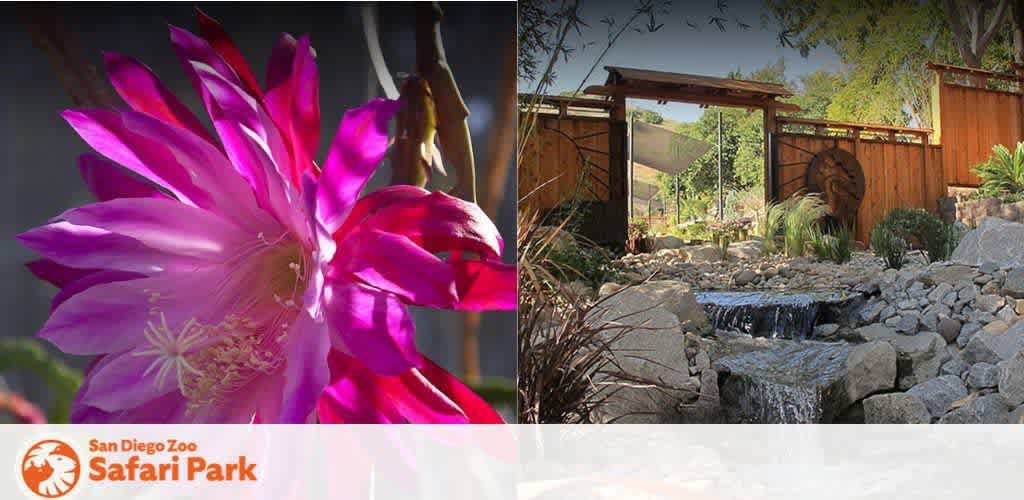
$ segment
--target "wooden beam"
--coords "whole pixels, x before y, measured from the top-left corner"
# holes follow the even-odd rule
[[[584,92],[588,94],[614,96],[616,92],[622,93],[625,97],[712,105],[727,107],[736,107],[750,109],[763,109],[771,103],[777,111],[790,112],[801,111],[798,105],[776,101],[772,96],[757,96],[743,97],[732,95],[717,95],[704,92],[679,89],[648,88],[624,85],[601,85],[587,87]]]
[[[1003,73],[975,68],[965,67],[931,62],[927,62],[925,66],[928,69],[941,72],[955,73],[969,75],[978,77],[982,77],[1013,81],[1018,81],[1022,80],[1019,76],[1011,73]]]
[[[778,117],[778,121],[783,124],[792,124],[813,126],[817,127],[857,129],[861,130],[893,132],[910,134],[931,133],[933,129],[921,128],[901,127],[885,125],[879,125],[840,121],[824,120],[789,117]]]

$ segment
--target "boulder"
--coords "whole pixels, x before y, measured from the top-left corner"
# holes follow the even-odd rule
[[[691,378],[685,349],[683,325],[678,311],[683,311],[679,297],[688,294],[688,288],[671,286],[661,282],[650,282],[624,291],[608,299],[588,316],[587,321],[608,328],[604,334],[613,342],[610,348],[621,373],[599,373],[594,376],[607,397],[596,418],[602,422],[663,423],[678,423],[680,418],[676,409],[682,402],[691,401],[700,388]]]
[[[994,313],[1004,306],[1006,300],[1002,297],[997,295],[986,295],[988,294],[975,297],[974,302],[974,307],[975,309],[983,312]]]
[[[847,359],[847,393],[850,402],[857,401],[872,394],[894,388],[896,384],[897,372],[897,354],[889,342],[877,341],[854,347]]]
[[[1014,424],[1024,424],[1024,405],[1021,405],[1011,412],[1009,419],[1009,423]]]
[[[891,393],[872,396],[863,401],[865,423],[870,424],[925,424],[930,422],[931,416],[923,401],[916,396],[905,393]]]
[[[748,269],[743,269],[733,274],[732,279],[733,283],[737,286],[741,287],[751,283],[755,281],[758,277],[757,273]]]
[[[1020,352],[1013,358],[1009,360],[1003,361],[998,364],[999,372],[999,380],[998,384],[999,392],[1007,401],[1012,406],[1018,406],[1024,403],[1024,352]]]
[[[687,284],[678,281],[658,280],[644,283],[623,291],[606,301],[605,308],[623,311],[623,316],[654,307],[663,308],[674,314],[685,331],[702,331],[707,328],[709,324],[703,307],[697,304],[695,295]],[[628,323],[631,317],[626,317],[621,320]]]
[[[1016,223],[993,217],[986,217],[981,222],[978,227],[966,233],[949,259],[953,262],[973,266],[979,266],[987,262],[993,262],[1003,268],[1024,266],[1024,224]]]
[[[915,312],[914,312],[901,315],[895,325],[895,328],[898,332],[910,335],[916,333],[917,330],[920,323],[920,316]]]
[[[897,335],[895,330],[883,324],[875,323],[857,328],[854,332],[854,336],[859,340],[867,342],[889,339]]]
[[[984,330],[971,337],[963,351],[964,359],[969,363],[987,362],[993,364],[1012,359],[1020,351],[1024,348],[1024,322],[1018,322],[1012,327],[1002,333],[996,333]]]
[[[988,363],[981,362],[971,366],[968,372],[968,376],[966,381],[968,386],[973,389],[982,389],[995,387],[998,385],[1000,369],[995,365]]]
[[[950,408],[953,403],[966,397],[969,393],[960,378],[949,375],[944,375],[914,386],[905,393],[918,397],[925,405],[932,416],[937,418],[943,416]]]
[[[771,348],[721,358],[714,365],[719,373],[721,404],[726,421],[737,423],[830,423],[852,403],[847,385],[848,373],[848,360],[851,350],[849,344],[806,341],[779,341]]]
[[[858,313],[858,316],[862,324],[870,324],[881,319],[880,316],[882,311],[889,305],[883,301],[872,301],[863,306]]]
[[[1007,273],[1002,288],[1003,293],[1018,299],[1024,299],[1024,267],[1019,267]]]
[[[1005,424],[1010,422],[1010,407],[1002,396],[998,394],[990,394],[975,398],[949,412],[940,419],[939,424]]]
[[[931,267],[922,274],[921,279],[924,283],[930,286],[935,286],[944,283],[955,285],[962,282],[971,282],[979,273],[973,268],[966,265],[937,265]]]
[[[610,295],[624,288],[624,286],[618,283],[610,282],[602,284],[598,291],[598,297],[604,297]]]
[[[652,250],[655,251],[670,249],[678,249],[683,247],[685,243],[682,239],[669,235],[662,236],[657,236],[653,238],[653,246]]]
[[[689,256],[689,261],[692,263],[698,263],[719,262],[721,259],[720,249],[715,245],[709,244],[694,246],[689,246],[685,249]]]
[[[763,245],[760,240],[749,240],[731,244],[728,249],[728,254],[733,257],[743,260],[756,260],[761,258],[764,252]]]
[[[943,338],[934,332],[921,332],[915,335],[897,335],[887,340],[896,351],[898,360],[898,387],[904,390],[936,377],[943,362],[947,359],[948,355],[945,349],[946,344]]]

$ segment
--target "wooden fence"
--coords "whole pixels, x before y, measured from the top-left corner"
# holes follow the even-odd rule
[[[935,71],[935,80],[932,92],[932,113],[935,142],[942,144],[945,183],[951,186],[979,186],[979,178],[970,170],[976,165],[987,160],[994,145],[1003,144],[1009,147],[1024,139],[1024,80],[1014,75],[939,64],[928,64],[928,68]]]
[[[832,148],[838,148],[851,153],[860,165],[864,178],[864,195],[858,210],[855,225],[857,239],[867,244],[872,226],[894,208],[905,207],[921,207],[936,213],[938,199],[946,193],[942,173],[942,147],[929,144],[928,138],[929,130],[841,122],[778,117],[777,130],[772,136],[772,150],[775,185],[773,190],[775,199],[784,199],[806,188],[807,167],[815,155]]]
[[[518,169],[519,211],[543,213],[559,207],[571,200],[581,201],[588,213],[583,220],[582,234],[602,243],[621,244],[625,239],[627,221],[626,180],[623,166],[625,150],[625,124],[610,119],[610,102],[602,100],[580,99],[546,96],[542,101],[537,113],[520,113],[520,121],[535,118],[533,130],[523,148],[523,152]]]

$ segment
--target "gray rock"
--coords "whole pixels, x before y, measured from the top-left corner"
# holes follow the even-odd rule
[[[924,402],[918,397],[905,393],[891,393],[872,396],[863,401],[865,423],[870,424],[925,424],[930,422],[931,416]]]
[[[1005,424],[1010,422],[1010,408],[1002,396],[998,394],[990,394],[973,399],[965,404],[954,409],[942,417],[938,423],[942,424]]]
[[[962,348],[966,346],[970,339],[978,332],[982,330],[982,324],[975,322],[968,322],[961,327],[961,331],[957,338],[957,345]]]
[[[1013,304],[1007,303],[1003,308],[999,310],[996,316],[998,318],[1009,324],[1012,324],[1016,322],[1018,318],[1018,316],[1015,310],[1016,306],[1016,299],[1010,299],[1015,301]]]
[[[598,292],[598,297],[604,297],[612,294],[624,288],[624,286],[618,283],[610,282],[601,285]]]
[[[758,240],[747,240],[742,242],[732,243],[728,249],[728,254],[742,260],[753,260],[760,259],[764,252],[763,244]]]
[[[908,389],[913,386],[936,377],[942,364],[948,357],[945,347],[945,340],[935,332],[921,332],[913,336],[897,335],[887,340],[897,352],[898,378],[898,388],[903,389]]]
[[[1009,424],[1024,424],[1024,405],[1021,405],[1011,412],[1009,419]]]
[[[987,262],[992,262],[1003,268],[1024,266],[1024,224],[1016,223],[993,217],[986,217],[981,222],[978,227],[966,233],[949,259],[954,262],[968,265],[979,266]]]
[[[879,340],[888,339],[897,335],[896,331],[889,327],[879,323],[874,323],[857,328],[854,332],[854,336],[859,340],[869,342]]]
[[[964,362],[962,358],[958,356],[954,357],[951,356],[950,359],[945,362],[940,369],[940,375],[952,375],[959,378],[963,373],[969,369],[969,366]]]
[[[710,358],[707,352],[702,349],[696,355],[694,359],[694,366],[701,372],[710,368],[711,364]]]
[[[861,308],[858,314],[862,324],[866,324],[873,323],[881,318],[879,317],[884,309],[889,305],[882,301],[873,301],[866,304]]]
[[[921,320],[917,313],[908,313],[900,316],[894,328],[899,332],[907,334],[911,334],[916,333]]]
[[[669,235],[664,236],[658,236],[654,237],[653,248],[654,251],[669,249],[678,249],[683,247],[685,243],[682,239]]]
[[[949,265],[947,266],[934,266],[929,269],[921,276],[921,280],[927,285],[934,286],[943,283],[955,284],[961,282],[971,282],[978,274],[977,270],[971,267],[964,265]]]
[[[994,364],[1002,361],[1011,359],[1024,348],[1024,322],[1019,322],[1012,327],[1002,333],[984,330],[974,335],[967,344],[963,351],[964,359],[969,363],[985,362]]]
[[[1002,288],[1003,293],[1018,299],[1024,299],[1024,267],[1019,267],[1008,272],[1004,281]]]
[[[945,414],[953,403],[967,396],[968,392],[960,378],[949,375],[945,375],[926,381],[913,387],[906,393],[918,397],[923,402],[932,416],[938,418]]]
[[[758,278],[758,274],[755,272],[748,269],[744,269],[735,273],[732,278],[733,282],[736,286],[744,286],[753,282]]]
[[[998,270],[998,264],[990,261],[986,261],[979,266],[979,272],[986,274],[992,274]]]
[[[814,331],[814,338],[830,338],[836,335],[840,327],[840,325],[833,323],[828,323],[815,326]]]
[[[593,325],[605,324],[614,325],[604,333],[614,341],[610,347],[616,363],[625,376],[612,372],[595,374],[595,380],[605,383],[598,392],[606,391],[607,399],[598,418],[602,421],[615,421],[638,423],[675,423],[679,421],[677,407],[680,403],[691,400],[698,389],[690,378],[681,319],[676,311],[683,311],[686,294],[693,298],[687,287],[665,282],[651,282],[623,291],[605,301],[586,318]],[[627,387],[619,383],[623,378],[631,382]],[[645,384],[658,386],[660,390],[650,390]],[[626,322],[625,317],[632,329],[618,326]]]
[[[857,401],[869,395],[895,387],[897,375],[897,354],[891,345],[882,341],[877,341],[857,346],[851,351],[847,360],[847,390],[849,401]]]
[[[937,285],[927,296],[930,301],[935,302],[941,302],[945,296],[953,291],[954,289],[952,284],[944,282]]]
[[[961,324],[959,320],[947,317],[940,320],[937,329],[939,334],[945,339],[947,343],[954,343],[961,332]]]
[[[999,363],[999,391],[1011,406],[1016,406],[1024,404],[1024,353],[1019,353],[1013,358]]]
[[[996,365],[982,362],[983,363],[977,363],[971,366],[968,373],[967,382],[968,387],[975,389],[981,389],[995,387],[998,385],[1000,370]]]
[[[994,313],[1004,306],[1006,300],[1002,297],[997,295],[980,295],[974,298],[974,306],[976,310],[989,313]]]

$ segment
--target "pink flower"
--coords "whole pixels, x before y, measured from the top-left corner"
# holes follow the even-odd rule
[[[345,114],[321,168],[314,162],[319,134],[317,69],[308,37],[282,36],[272,51],[264,90],[218,23],[200,13],[201,37],[171,26],[172,44],[213,122],[215,137],[141,62],[113,52],[104,55],[111,82],[131,110],[69,110],[62,114],[81,137],[107,160],[87,153],[80,158],[81,175],[100,202],[69,210],[45,225],[19,235],[19,240],[45,258],[28,265],[37,276],[60,287],[50,317],[39,335],[69,354],[96,355],[78,395],[71,420],[78,422],[305,422],[318,415],[321,422],[501,422],[497,414],[469,389],[417,352],[408,304],[462,310],[515,308],[515,270],[499,261],[504,244],[494,225],[475,204],[410,186],[393,186],[357,198],[388,149],[387,124],[400,103],[380,98]],[[441,259],[437,254],[474,252],[481,260]]]

